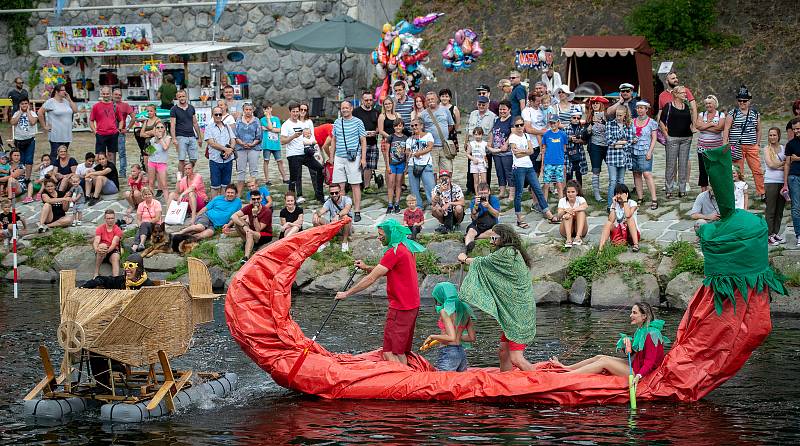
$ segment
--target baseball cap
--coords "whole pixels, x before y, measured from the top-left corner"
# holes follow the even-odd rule
[[[477,88],[476,86],[476,91],[485,91],[489,92],[491,91],[489,86],[486,84],[480,84]]]
[[[489,101],[488,97],[484,96],[478,96],[477,98],[477,102],[480,103],[488,103]]]
[[[558,122],[559,120],[558,116],[556,115],[551,115],[548,120],[548,122]]]
[[[446,176],[450,177],[451,175],[450,171],[446,170],[447,169],[443,169],[439,171],[439,176]]]

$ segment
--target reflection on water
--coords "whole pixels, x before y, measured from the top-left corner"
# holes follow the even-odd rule
[[[21,417],[18,401],[42,376],[36,348],[41,341],[49,347],[56,363],[60,362],[60,350],[53,336],[59,320],[55,287],[28,288],[19,300],[12,300],[6,287],[0,290],[0,444],[104,443],[125,444],[149,443],[186,445],[249,444],[432,443],[609,444],[630,443],[669,444],[798,444],[800,436],[796,413],[800,407],[800,392],[794,382],[800,371],[800,320],[785,318],[775,319],[773,333],[737,376],[700,403],[640,403],[640,410],[633,416],[625,406],[560,407],[543,405],[459,402],[329,401],[288,391],[276,385],[243,354],[228,334],[220,301],[215,308],[216,322],[198,328],[191,351],[173,363],[198,370],[233,371],[240,375],[240,389],[228,398],[214,399],[166,419],[135,425],[103,425],[94,411],[63,422],[49,423]],[[596,353],[612,353],[617,333],[627,328],[627,310],[597,310],[569,306],[538,308],[538,337],[526,353],[530,360],[543,360],[552,355],[571,352],[570,362]],[[380,346],[385,305],[381,299],[348,300],[340,304],[319,340],[333,351],[361,352]],[[478,339],[468,356],[472,366],[496,365],[497,325],[485,316],[478,322]],[[293,314],[307,333],[315,331],[330,307],[329,299],[300,297]],[[425,302],[415,333],[419,344],[436,326],[430,302]],[[673,339],[681,313],[662,312],[659,316],[667,321],[666,335]]]

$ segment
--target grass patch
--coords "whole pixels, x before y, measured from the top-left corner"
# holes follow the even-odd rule
[[[417,241],[424,246],[426,246],[432,242],[440,242],[448,240],[453,240],[458,241],[463,243],[464,239],[464,232],[451,232],[446,234],[434,233],[422,233],[418,235]]]
[[[138,228],[134,227],[135,228],[128,229],[123,232],[123,239],[125,239],[130,238],[135,236],[138,230]]]
[[[600,251],[595,247],[585,254],[570,261],[567,271],[567,275],[563,284],[566,289],[570,289],[575,279],[582,276],[590,283],[594,280],[604,275],[609,271],[621,265],[618,259],[618,255],[627,250],[627,246],[623,245],[617,246],[609,245]],[[644,268],[639,264],[643,271]]]
[[[785,279],[785,284],[788,286],[796,287],[800,286],[800,270],[794,269],[785,272],[781,272]]]
[[[349,251],[345,253],[341,251],[339,243],[331,241],[323,252],[314,253],[310,258],[314,259],[317,263],[315,269],[318,274],[326,274],[345,267],[351,267],[354,263],[354,259]]]
[[[667,255],[672,256],[674,267],[670,274],[670,280],[683,272],[691,272],[700,275],[704,275],[704,260],[697,252],[693,245],[686,241],[676,241],[667,246],[665,251]]]
[[[183,259],[176,268],[174,272],[170,273],[166,278],[166,280],[171,281],[176,280],[182,276],[188,273],[188,264],[186,260],[187,259]]]
[[[439,258],[435,253],[429,250],[416,254],[416,265],[418,273],[421,273],[426,275],[439,274],[443,272],[439,265]]]

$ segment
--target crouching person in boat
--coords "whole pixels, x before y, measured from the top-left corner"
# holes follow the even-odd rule
[[[504,224],[497,224],[492,229],[491,242],[495,251],[484,257],[469,258],[465,253],[459,253],[458,260],[469,265],[469,271],[464,279],[460,294],[461,300],[479,308],[496,319],[502,328],[499,354],[501,371],[509,371],[515,367],[525,371],[534,369],[533,365],[524,358],[524,351],[527,344],[534,340],[536,332],[536,307],[529,270],[532,260],[522,246],[521,240],[513,228]]]
[[[369,273],[349,290],[337,293],[335,299],[344,299],[367,288],[385,274],[387,281],[387,296],[389,303],[383,339],[383,356],[386,360],[399,362],[407,365],[407,355],[412,349],[415,325],[420,305],[420,298],[416,260],[414,254],[426,250],[423,246],[407,238],[410,230],[394,219],[388,219],[377,226],[379,240],[387,247],[378,265],[370,266],[359,260],[355,261],[355,266]]]
[[[656,319],[651,305],[640,301],[632,306],[630,317],[631,324],[638,327],[632,338],[621,332],[617,346],[617,350],[627,351],[630,347],[633,353],[632,368],[635,375],[634,382],[638,382],[641,378],[656,369],[661,363],[664,358],[664,344],[671,342],[661,334],[665,321]],[[618,376],[629,376],[629,366],[627,358],[622,358],[604,355],[598,355],[569,366],[561,364],[557,358],[551,358],[551,362],[570,370],[570,373],[595,374],[604,372]]]
[[[128,256],[123,264],[124,275],[118,276],[97,276],[84,284],[82,288],[116,289],[125,290],[137,290],[144,286],[152,286],[155,284],[147,277],[142,256],[136,252]]]
[[[467,358],[464,344],[475,340],[474,320],[475,316],[471,308],[459,299],[457,287],[451,282],[441,282],[434,287],[432,294],[436,302],[435,308],[439,316],[438,325],[442,333],[428,336],[422,349],[431,348],[436,342],[444,345],[439,351],[439,355],[435,365],[436,369],[443,371],[456,371],[461,372],[467,370]]]

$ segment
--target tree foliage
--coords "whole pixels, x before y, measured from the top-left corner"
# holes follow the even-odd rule
[[[713,29],[717,19],[716,6],[717,0],[646,0],[635,8],[626,20],[629,31],[634,34],[645,36],[652,47],[658,52],[664,51],[669,49],[693,51],[713,42],[719,36]]]

